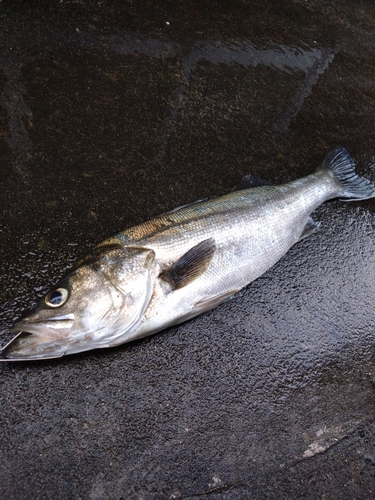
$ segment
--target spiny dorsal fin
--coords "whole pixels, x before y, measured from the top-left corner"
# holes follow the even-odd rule
[[[270,186],[272,185],[272,183],[266,180],[264,180],[255,176],[251,174],[248,174],[241,179],[231,191],[235,191],[247,189],[259,187]]]
[[[190,203],[182,205],[167,211],[160,214],[157,217],[168,215],[187,207],[193,206],[193,205],[201,203],[210,199],[211,199],[211,197],[210,198],[207,197],[207,198],[200,199]],[[216,197],[212,197],[213,198],[215,198]]]
[[[168,270],[161,274],[161,278],[169,282],[174,290],[181,288],[198,278],[207,268],[213,256],[216,249],[215,241],[212,237],[199,243],[186,252],[183,256],[174,263]]]

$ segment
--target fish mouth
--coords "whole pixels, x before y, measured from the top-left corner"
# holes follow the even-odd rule
[[[10,331],[16,336],[10,342],[0,349],[0,362],[13,361],[24,361],[59,358],[65,355],[65,350],[64,345],[66,341],[66,335],[63,334],[72,327],[74,323],[74,315],[65,315],[52,318],[47,321],[34,322],[22,321],[15,323]]]
[[[22,354],[23,351],[22,346],[24,339],[30,340],[30,336],[32,336],[34,341],[37,336],[32,333],[23,331],[19,331],[14,338],[9,341],[3,348],[0,348],[0,362],[16,362],[21,361],[42,360],[54,359],[63,357],[65,354],[65,352],[58,353],[49,355],[45,353],[38,354],[36,353],[32,354],[26,352]]]

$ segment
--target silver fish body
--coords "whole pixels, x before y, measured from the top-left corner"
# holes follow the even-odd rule
[[[345,199],[365,199],[375,196],[375,186],[355,173],[353,160],[343,148],[336,148],[327,155],[320,168],[313,174],[280,186],[263,186],[246,188],[246,181],[239,189],[221,197],[193,204],[170,212],[128,229],[101,243],[89,256],[78,262],[72,272],[47,295],[30,315],[14,325],[13,330],[17,335],[3,350],[3,357],[8,360],[37,359],[59,356],[100,347],[109,347],[144,337],[196,316],[216,306],[261,275],[274,264],[300,239],[311,232],[316,225],[309,215],[326,200],[339,197]]]
[[[127,245],[139,245],[153,250],[158,261],[168,268],[191,248],[197,245],[208,237],[213,238],[216,248],[208,269],[186,287],[172,291],[169,284],[162,280],[155,280],[153,297],[138,327],[126,340],[133,340],[161,330],[202,313],[218,305],[230,296],[260,276],[283,256],[301,237],[314,209],[335,194],[335,188],[321,172],[289,183],[282,186],[268,186],[232,192],[226,196],[187,207],[170,214],[166,214],[119,234],[107,242],[121,241]]]

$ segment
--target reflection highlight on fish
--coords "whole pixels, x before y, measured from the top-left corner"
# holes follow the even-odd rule
[[[298,241],[311,233],[319,225],[309,216],[317,207],[328,199],[357,200],[375,197],[375,187],[371,182],[356,174],[354,161],[344,148],[338,147],[329,153],[315,172],[303,178],[278,186],[260,181],[251,176],[244,177],[235,189],[224,196],[194,203],[168,212],[141,224],[130,228],[99,244],[89,255],[78,261],[70,271],[37,305],[33,311],[13,325],[12,332],[17,335],[1,350],[3,361],[13,361],[47,359],[99,348],[112,347],[147,336],[192,318],[217,306],[261,275],[274,264]]]

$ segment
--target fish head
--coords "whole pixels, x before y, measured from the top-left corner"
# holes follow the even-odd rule
[[[38,359],[56,357],[97,348],[108,347],[124,341],[138,325],[151,298],[156,272],[154,268],[155,255],[152,250],[145,248],[125,247],[116,244],[100,247],[77,263],[69,273],[37,303],[36,307],[13,325],[12,331],[16,336],[2,351],[3,357],[11,359]]]

